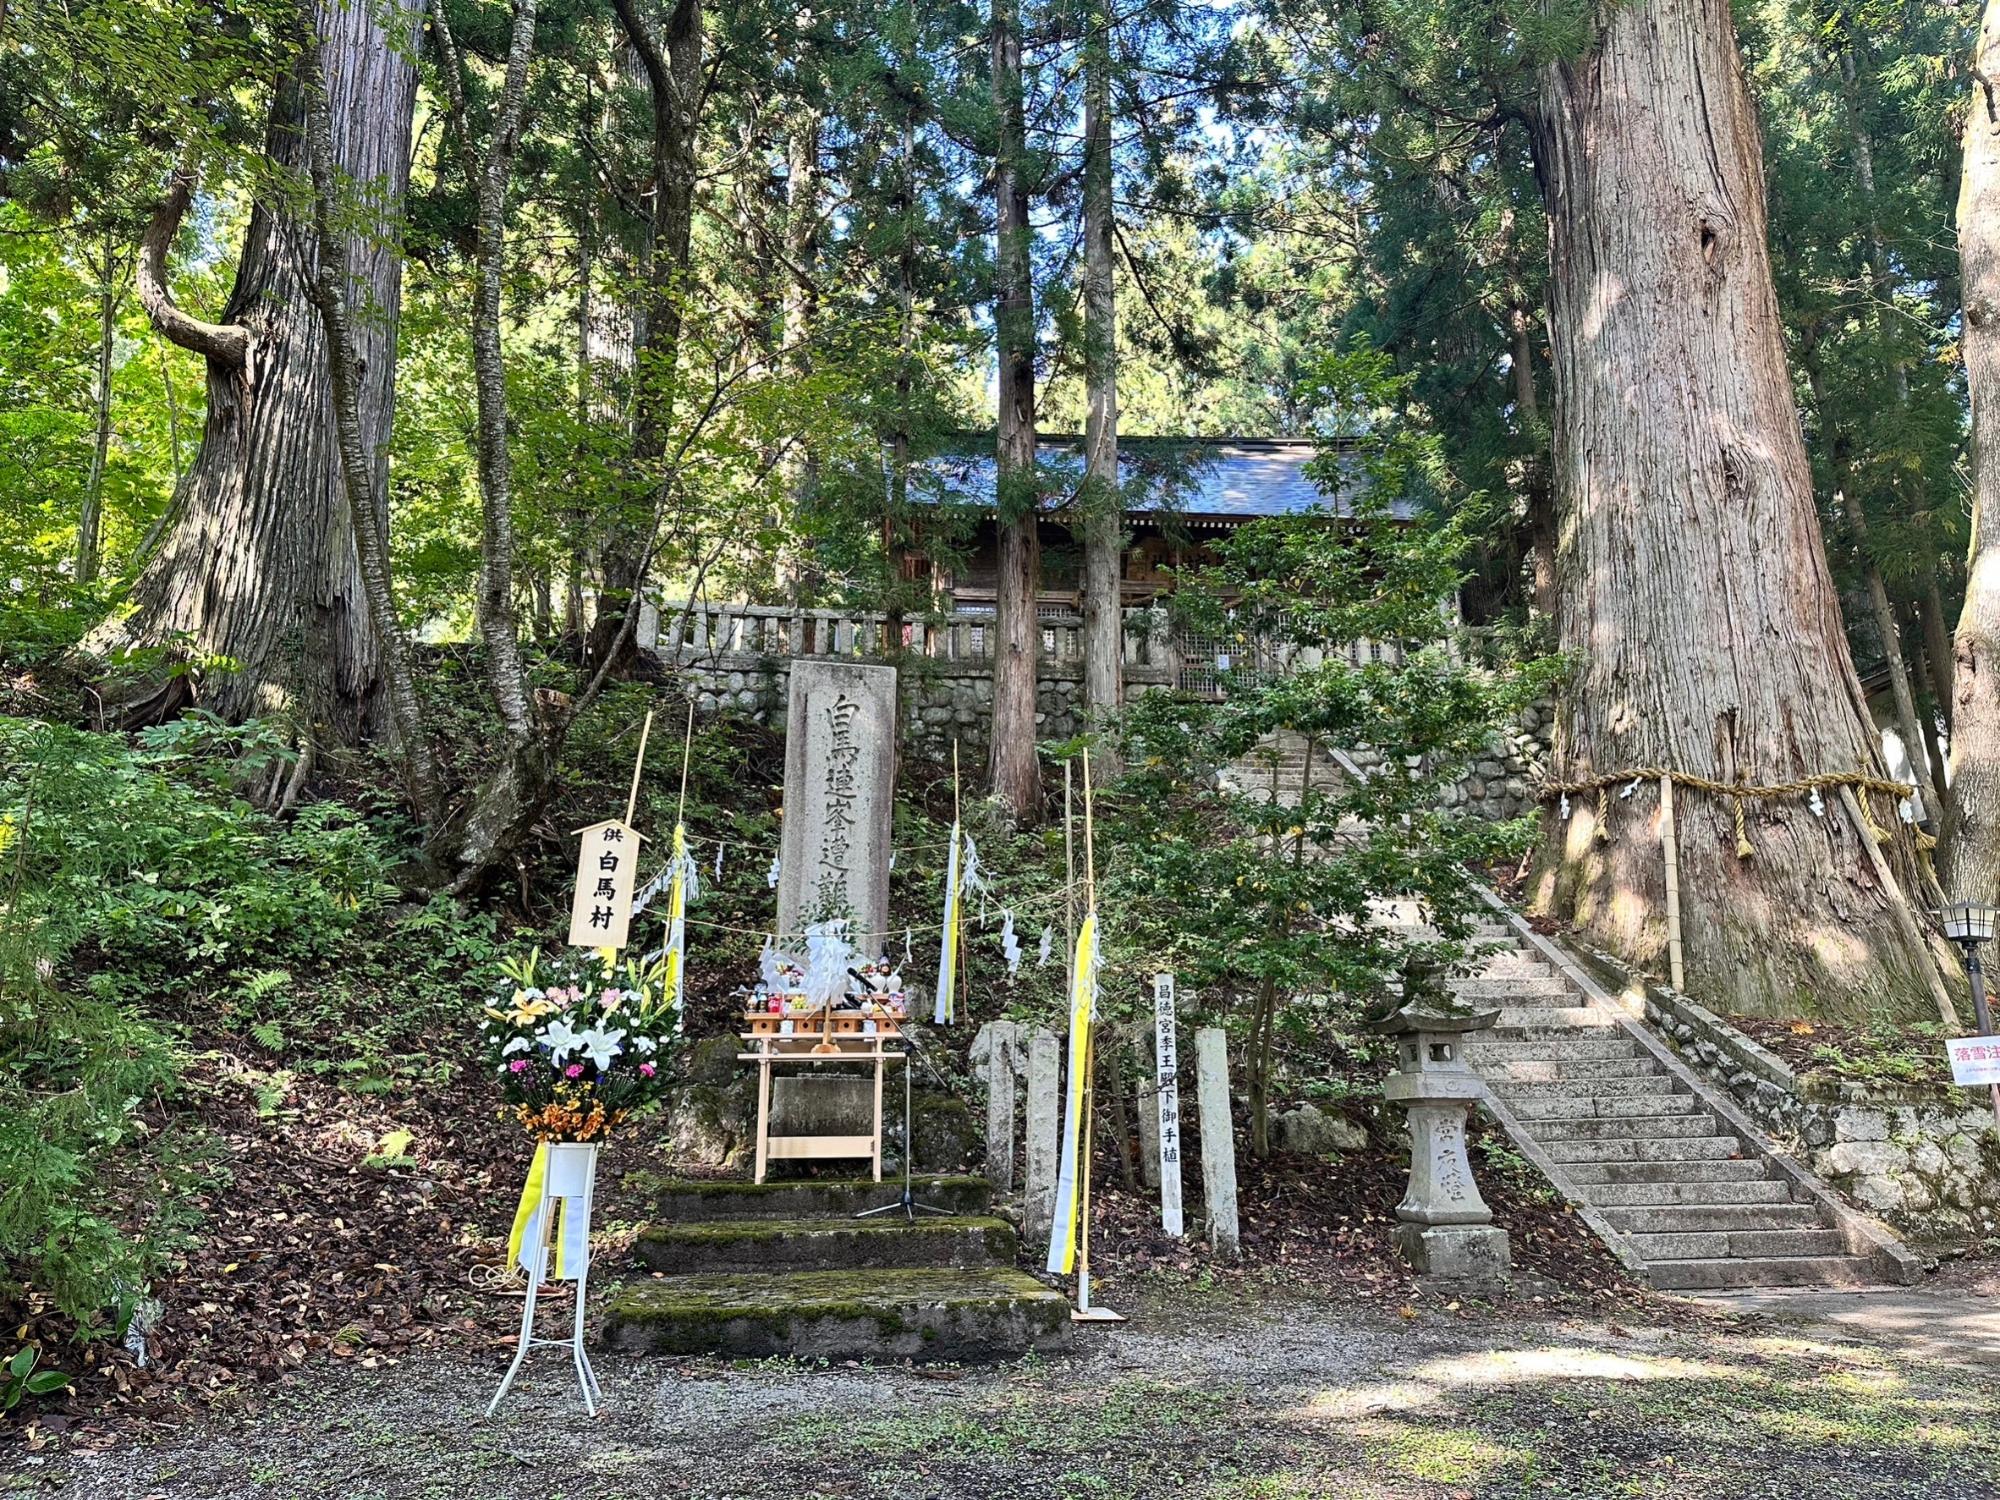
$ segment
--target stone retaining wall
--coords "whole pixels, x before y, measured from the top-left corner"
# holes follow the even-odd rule
[[[1525,706],[1510,727],[1493,735],[1479,758],[1460,782],[1446,789],[1445,802],[1448,807],[1463,808],[1488,820],[1503,821],[1523,817],[1539,808],[1536,789],[1546,770],[1556,714],[1551,700]],[[1364,746],[1348,754],[1365,774],[1381,763],[1382,753]]]
[[[899,664],[898,693],[905,733],[912,742],[944,755],[956,739],[962,756],[976,763],[984,757],[992,705],[992,677],[984,666],[918,658]],[[679,669],[697,684],[697,707],[704,715],[726,710],[744,713],[762,723],[784,724],[792,658],[727,656],[679,663]],[[1081,730],[1082,675],[1068,666],[1045,664],[1037,685],[1037,736],[1044,739],[1066,739]],[[1128,690],[1145,690],[1155,684],[1144,681],[1128,684]]]
[[[944,757],[956,740],[962,757],[977,765],[986,754],[992,705],[992,677],[987,665],[914,656],[898,663],[901,715],[910,743]],[[1547,700],[1523,708],[1513,725],[1494,735],[1465,778],[1446,792],[1446,803],[1496,821],[1520,818],[1539,807],[1534,791],[1545,768],[1554,727],[1554,704]],[[759,722],[782,725],[785,718],[791,658],[728,653],[709,657],[684,656],[677,668],[698,685],[698,710],[706,715],[726,709],[748,714]],[[1037,684],[1037,738],[1047,740],[1066,739],[1083,729],[1081,671],[1074,663],[1043,661]],[[1126,693],[1149,691],[1166,685],[1165,671],[1126,664]],[[1364,773],[1380,763],[1381,753],[1365,746],[1349,754]]]
[[[1818,1175],[1868,1209],[1920,1239],[1956,1239],[2000,1233],[2000,1137],[1987,1096],[1973,1089],[1924,1089],[1849,1082],[1796,1072],[1787,1063],[1701,1006],[1654,984],[1645,986],[1645,1018],[1693,1064],[1725,1088],[1753,1118]]]

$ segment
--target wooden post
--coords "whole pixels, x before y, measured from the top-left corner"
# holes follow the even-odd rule
[[[628,827],[632,826],[636,808],[636,798],[638,793],[653,714],[649,709],[643,722],[641,739],[635,759],[624,822]]]
[[[1678,881],[1678,858],[1672,775],[1662,775],[1660,782],[1661,831],[1665,874],[1665,900],[1670,982],[1676,992],[1682,991],[1684,983],[1682,933]]]

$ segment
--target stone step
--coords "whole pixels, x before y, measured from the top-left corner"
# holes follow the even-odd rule
[[[1614,1228],[1634,1236],[1655,1233],[1721,1231],[1730,1233],[1769,1230],[1809,1230],[1821,1227],[1823,1222],[1816,1205],[1789,1203],[1701,1203],[1652,1207],[1607,1207],[1602,1212]]]
[[[755,1183],[737,1179],[664,1179],[653,1186],[648,1220],[681,1224],[725,1220],[812,1219],[841,1218],[897,1200],[900,1185],[861,1179],[836,1179]],[[991,1187],[984,1178],[971,1176],[916,1177],[912,1188],[917,1199],[960,1215],[983,1215],[991,1209]]]
[[[1557,1141],[1656,1138],[1688,1138],[1708,1135],[1716,1129],[1713,1118],[1705,1113],[1570,1118],[1556,1117],[1536,1120],[1533,1130],[1534,1137],[1545,1144]]]
[[[699,1275],[634,1282],[618,1290],[606,1308],[599,1342],[614,1353],[670,1355],[717,1354],[747,1358],[782,1356],[844,1360],[983,1361],[1067,1348],[1071,1329],[1069,1300],[1015,1269],[906,1268],[757,1275]]]
[[[733,1271],[832,1270],[866,1267],[977,1267],[1013,1264],[1019,1244],[1013,1226],[996,1217],[921,1216],[913,1223],[896,1213],[871,1218],[734,1220],[652,1224],[642,1229],[633,1248],[640,1264],[652,1270],[675,1275]]]
[[[1519,1058],[1498,1061],[1481,1058],[1470,1059],[1474,1068],[1496,1086],[1544,1083],[1583,1084],[1614,1078],[1663,1077],[1665,1070],[1651,1057],[1621,1057],[1596,1060],[1542,1060]]]
[[[1589,1061],[1634,1058],[1640,1054],[1637,1042],[1621,1032],[1600,1036],[1585,1036],[1546,1041],[1486,1040],[1487,1033],[1475,1033],[1468,1041],[1466,1052],[1476,1067],[1516,1060]]]
[[[1742,1142],[1732,1134],[1700,1137],[1651,1139],[1557,1140],[1544,1143],[1547,1154],[1558,1163],[1596,1163],[1620,1161],[1676,1161],[1729,1159],[1742,1153]]]
[[[1519,1002],[1540,999],[1554,999],[1568,996],[1571,992],[1568,982],[1557,976],[1512,976],[1490,977],[1480,975],[1448,979],[1446,983],[1453,995],[1463,1003]]]
[[[1532,1133],[1536,1122],[1544,1119],[1706,1113],[1698,1096],[1690,1093],[1657,1092],[1631,1093],[1604,1091],[1604,1085],[1618,1080],[1607,1080],[1590,1086],[1588,1090],[1564,1091],[1560,1086],[1522,1085],[1495,1087],[1493,1093],[1506,1103]]]
[[[1508,947],[1483,954],[1477,954],[1469,961],[1481,965],[1479,972],[1490,977],[1504,977],[1517,974],[1537,976],[1557,974],[1556,970],[1541,954],[1517,947]]]
[[[1629,1238],[1633,1248],[1650,1264],[1663,1261],[1738,1258],[1838,1257],[1846,1254],[1845,1238],[1835,1230],[1824,1228],[1733,1231],[1705,1231],[1685,1230],[1631,1234]]]
[[[1648,1266],[1649,1278],[1656,1289],[1685,1291],[1743,1287],[1784,1286],[1854,1287],[1878,1284],[1879,1278],[1868,1260],[1854,1256],[1832,1256],[1696,1259],[1663,1261]]]
[[[1751,1157],[1723,1160],[1575,1163],[1565,1166],[1565,1174],[1578,1186],[1591,1191],[1596,1185],[1674,1183],[1698,1186],[1704,1183],[1737,1184],[1767,1177],[1766,1163]],[[1725,1197],[1704,1200],[1697,1196],[1677,1201],[1723,1203],[1743,1200]],[[1790,1199],[1788,1192],[1779,1195],[1780,1200]]]
[[[1501,1009],[1493,1031],[1504,1033],[1524,1033],[1530,1038],[1571,1034],[1582,1029],[1603,1029],[1615,1026],[1618,1018],[1607,1008],[1591,1006],[1558,1007],[1505,1005]],[[1498,1039],[1517,1039],[1510,1035]]]
[[[1784,1204],[1791,1201],[1789,1183],[1773,1179],[1731,1181],[1637,1181],[1602,1183],[1580,1188],[1587,1202],[1597,1207],[1661,1207],[1677,1205]]]
[[[1508,1098],[1529,1101],[1590,1096],[1604,1098],[1633,1098],[1651,1095],[1658,1096],[1695,1097],[1679,1087],[1679,1081],[1669,1074],[1654,1074],[1632,1077],[1583,1080],[1573,1084],[1561,1082],[1499,1082],[1495,1090]]]

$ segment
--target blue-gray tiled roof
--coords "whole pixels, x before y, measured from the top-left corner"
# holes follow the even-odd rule
[[[1303,512],[1330,505],[1335,514],[1351,514],[1359,463],[1351,454],[1342,456],[1343,481],[1339,497],[1326,496],[1307,475],[1306,466],[1319,450],[1313,441],[1301,439],[1154,439],[1122,439],[1120,451],[1120,481],[1127,491],[1127,514],[1164,511],[1194,519],[1241,520]],[[992,507],[996,464],[989,439],[977,446],[969,439],[962,450],[932,459],[928,465],[944,495],[957,503]],[[1081,439],[1049,436],[1040,443],[1039,457],[1044,470],[1055,476],[1082,476]],[[1405,520],[1414,508],[1400,501],[1394,509]]]

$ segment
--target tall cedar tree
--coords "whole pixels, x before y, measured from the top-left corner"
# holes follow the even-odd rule
[[[1769,264],[1760,141],[1726,0],[1652,0],[1605,13],[1580,53],[1545,68],[1535,146],[1549,218],[1561,645],[1575,663],[1558,715],[1557,775],[1572,779],[1658,766],[1727,783],[1781,784],[1819,773],[1881,777],[1884,768],[1844,633],[1815,508]],[[1817,817],[1802,794],[1757,799],[1747,805],[1749,849],[1739,853],[1732,799],[1696,792],[1677,801],[1686,967],[1693,988],[1738,1010],[1766,1014],[1922,1014],[1950,1004],[1906,892],[1917,889],[1917,852],[1890,799],[1842,787]],[[1539,899],[1590,937],[1645,961],[1663,949],[1664,878],[1657,839],[1638,802],[1613,802],[1606,827],[1594,798],[1578,798],[1572,818],[1548,821]]]
[[[141,243],[137,290],[157,330],[207,361],[207,406],[201,448],[180,484],[164,532],[132,588],[133,613],[99,631],[96,644],[164,646],[225,670],[177,673],[149,680],[121,709],[132,720],[163,718],[194,701],[228,719],[280,716],[301,744],[356,740],[369,728],[382,683],[382,656],[375,640],[341,479],[322,325],[308,290],[317,262],[312,224],[282,193],[260,197],[250,216],[232,292],[218,322],[207,322],[176,305],[167,284],[168,253],[198,185],[191,164],[175,172]],[[335,164],[369,212],[370,233],[352,238],[348,257],[366,315],[356,320],[361,432],[378,494],[386,491],[403,260],[392,229],[407,187],[416,83],[415,26],[425,8],[416,0],[362,6],[329,0],[310,9],[322,45]],[[303,101],[294,75],[279,84],[269,123],[266,152],[278,180],[304,177]]]

